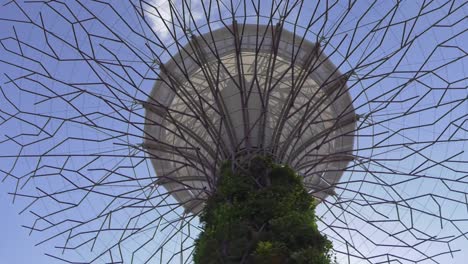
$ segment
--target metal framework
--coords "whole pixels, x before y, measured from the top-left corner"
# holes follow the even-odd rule
[[[89,1],[6,1],[0,8],[0,92],[0,175],[14,202],[19,203],[31,223],[27,227],[39,242],[55,246],[48,255],[58,260],[75,263],[190,263],[194,240],[201,229],[197,216],[214,187],[219,166],[225,160],[236,162],[257,154],[273,156],[276,162],[290,165],[303,175],[311,194],[319,199],[317,214],[321,230],[332,241],[339,263],[461,263],[468,244],[467,114],[466,51],[462,45],[466,35],[466,1],[361,1],[227,0],[221,1],[171,0]]]
[[[161,184],[190,212],[198,213],[202,209],[204,199],[213,189],[219,165],[228,160],[233,161],[233,165],[254,155],[266,155],[274,157],[275,162],[289,165],[303,175],[312,195],[322,200],[332,191],[352,157],[353,140],[356,118],[346,83],[347,75],[342,75],[322,52],[318,44],[310,43],[282,29],[281,21],[273,27],[257,25],[239,25],[235,22],[231,26],[212,31],[199,37],[193,36],[188,44],[168,62],[161,66],[161,77],[154,87],[145,105],[147,122],[145,129],[147,137],[143,146],[156,158],[152,160]]]

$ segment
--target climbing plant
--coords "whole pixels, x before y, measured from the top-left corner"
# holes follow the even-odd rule
[[[301,177],[289,167],[273,163],[269,157],[257,157],[234,169],[228,161],[221,168],[216,190],[208,199],[200,218],[204,230],[196,241],[193,261],[197,264],[222,263],[301,263],[324,264],[334,263],[332,251],[332,244],[327,237],[319,232],[316,222],[314,197],[310,196],[305,188]]]

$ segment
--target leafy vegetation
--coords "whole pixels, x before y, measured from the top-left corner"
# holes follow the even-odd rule
[[[221,169],[221,174],[218,180],[216,192],[208,199],[200,219],[205,228],[195,243],[194,262],[198,264],[223,263],[263,263],[267,264],[296,263],[328,264],[333,263],[332,244],[326,237],[319,232],[316,224],[314,199],[307,193],[301,178],[289,167],[272,163],[271,159],[263,157],[258,157],[251,160],[250,164],[240,168],[233,172],[229,163],[224,164]]]

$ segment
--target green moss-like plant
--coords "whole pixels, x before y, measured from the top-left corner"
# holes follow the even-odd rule
[[[289,167],[275,164],[267,157],[256,157],[247,165],[233,172],[229,163],[223,164],[215,193],[210,196],[200,217],[204,230],[195,242],[194,260],[195,264],[234,263],[251,263],[280,264],[284,263],[325,264],[334,263],[332,253],[332,244],[326,237],[319,232],[316,224],[314,199],[307,193],[301,178]]]

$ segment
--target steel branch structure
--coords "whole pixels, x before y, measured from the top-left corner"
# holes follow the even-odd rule
[[[356,117],[346,85],[347,75],[341,75],[320,49],[319,44],[313,44],[282,29],[282,21],[273,27],[254,25],[239,25],[235,22],[230,27],[212,31],[199,37],[192,36],[189,44],[181,49],[182,54],[176,54],[172,60],[161,66],[161,79],[154,87],[149,99],[145,104],[147,122],[145,131],[148,136],[143,146],[156,158],[152,160],[161,184],[168,190],[173,191],[175,199],[192,213],[199,213],[203,205],[203,198],[213,190],[220,164],[227,160],[234,161],[233,165],[256,155],[273,156],[277,163],[288,164],[302,174],[313,195],[323,200],[334,188],[352,156],[352,151]]]
[[[468,247],[467,101],[466,56],[466,2],[453,0],[413,1],[356,1],[230,0],[208,1],[187,0],[75,1],[4,1],[0,9],[0,82],[0,175],[5,187],[30,221],[27,227],[40,243],[55,246],[48,255],[57,260],[74,263],[191,263],[194,241],[202,228],[197,221],[205,199],[214,191],[220,164],[230,160],[234,166],[256,155],[269,155],[278,163],[289,165],[302,175],[309,192],[318,200],[317,215],[321,230],[333,243],[338,263],[463,263],[462,257]]]

